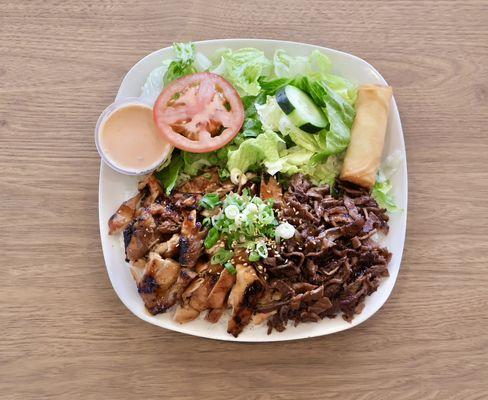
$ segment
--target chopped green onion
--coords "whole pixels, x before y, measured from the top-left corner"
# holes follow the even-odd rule
[[[279,225],[276,229],[276,233],[275,234],[277,238],[289,239],[293,237],[295,233],[295,229],[293,225],[289,224],[288,222],[284,222]]]
[[[221,248],[211,257],[211,264],[223,264],[233,258],[233,254],[234,256],[233,252],[225,249]]]
[[[243,211],[243,215],[246,216],[250,214],[254,214],[258,212],[258,208],[256,204],[252,203],[249,203],[245,208]]]
[[[224,266],[227,270],[227,271],[233,275],[235,275],[237,273],[236,268],[231,264],[233,263],[228,262],[224,264]]]
[[[210,227],[212,225],[211,218],[209,217],[205,217],[202,222],[202,225],[205,227]]]
[[[275,219],[274,215],[273,210],[269,208],[264,208],[259,215],[259,221],[263,224],[267,225],[272,223]]]
[[[206,238],[205,237],[204,245],[206,249],[208,249],[214,246],[217,242],[219,238],[219,234],[218,230],[214,227],[209,230],[209,231]]]
[[[216,207],[221,204],[219,197],[219,195],[215,193],[209,193],[204,196],[199,202],[200,205],[206,209],[212,209]]]
[[[226,217],[230,219],[235,220],[236,218],[240,213],[239,207],[237,205],[231,204],[226,207],[224,211]]]
[[[256,245],[255,252],[262,258],[266,258],[268,255],[268,250],[266,244],[263,242],[258,242]]]
[[[250,262],[254,262],[259,260],[260,258],[259,254],[255,251],[254,251],[250,252],[250,253],[248,258]]]

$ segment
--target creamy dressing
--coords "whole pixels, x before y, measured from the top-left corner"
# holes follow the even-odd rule
[[[162,156],[168,153],[169,143],[164,140],[159,133],[153,119],[153,113],[152,108],[137,104],[130,104],[115,111],[107,117],[100,129],[100,146],[105,155],[112,163],[125,170],[132,170],[136,172],[156,167],[158,163],[163,161]]]

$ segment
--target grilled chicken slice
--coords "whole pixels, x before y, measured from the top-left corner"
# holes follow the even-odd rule
[[[186,305],[182,305],[178,307],[175,313],[174,318],[175,322],[182,324],[189,322],[195,319],[199,316],[200,312],[194,309],[187,304]]]
[[[170,289],[177,280],[180,272],[180,266],[176,261],[169,259],[163,259],[156,253],[150,253],[148,261],[142,274],[137,281],[138,291],[143,299],[146,307],[152,315],[167,311],[166,297]]]
[[[196,210],[192,210],[185,218],[181,227],[181,234],[179,242],[180,250],[179,261],[182,266],[194,268],[203,250],[203,240],[206,234],[206,230],[200,230],[200,227],[196,220]]]
[[[202,193],[208,193],[215,192],[221,186],[221,182],[217,170],[214,169],[191,179],[185,182],[177,188],[177,191],[185,193],[191,193],[195,194]]]
[[[170,289],[163,303],[166,308],[172,307],[181,297],[184,291],[196,277],[197,273],[187,268],[181,268],[177,279],[174,285]]]
[[[148,193],[146,197],[144,198],[143,203],[143,207],[147,207],[156,201],[156,199],[164,192],[159,182],[155,176],[152,174],[147,176],[139,183],[138,188],[141,193],[145,188]]]
[[[181,297],[182,299],[182,303],[177,309],[174,316],[175,321],[181,324],[188,322],[198,317],[200,311],[195,309],[189,305],[190,300],[192,296],[205,282],[204,278],[199,278],[192,281],[190,285],[184,290]]]
[[[228,302],[232,309],[232,316],[228,323],[228,327],[227,331],[235,337],[242,332],[243,328],[249,323],[253,313],[253,310],[264,290],[264,286],[253,267],[251,266],[245,266],[239,263],[236,267],[237,271],[236,282],[229,296]]]
[[[207,301],[210,308],[215,309],[219,309],[225,307],[225,302],[227,295],[231,289],[234,284],[236,279],[235,275],[231,274],[228,270],[224,268],[220,274],[219,278],[209,294]]]
[[[126,255],[127,259],[132,261],[137,260],[145,256],[153,245],[160,239],[161,235],[156,229],[156,223],[152,215],[148,212],[144,212],[136,221],[133,225],[129,226],[124,232],[124,240],[126,247]]]
[[[174,258],[178,251],[179,243],[180,236],[178,234],[174,234],[168,241],[156,244],[151,250],[153,252],[158,253],[161,257],[166,258]]]
[[[137,195],[126,201],[124,201],[114,214],[110,218],[108,222],[109,230],[110,235],[114,234],[119,233],[128,227],[132,220],[136,211],[137,206],[139,203],[142,196],[142,193],[139,192]]]
[[[225,311],[225,308],[221,308],[219,309],[213,309],[209,310],[209,311],[205,318],[208,322],[212,323],[216,323],[218,322]]]
[[[195,270],[198,274],[203,275],[204,272],[210,269],[210,264],[209,262],[199,261],[196,265]]]
[[[183,304],[175,311],[174,320],[179,323],[184,323],[196,318],[201,312],[209,308],[208,305],[208,296],[215,282],[215,275],[208,274],[204,277],[201,277],[192,281],[192,283],[186,288],[181,297]]]
[[[189,304],[191,307],[201,312],[209,308],[208,303],[208,296],[212,289],[212,287],[215,283],[215,276],[208,274],[204,279],[203,284],[196,289],[193,293],[190,299]]]
[[[260,187],[260,197],[264,200],[269,199],[273,199],[276,201],[281,201],[282,197],[282,191],[281,187],[275,178],[271,176],[266,184],[264,177],[262,177]]]
[[[171,204],[167,204],[153,203],[148,207],[148,211],[153,215],[157,217],[158,224],[157,225],[157,230],[164,234],[169,234],[179,232],[181,227],[182,219],[181,214],[176,211]]]

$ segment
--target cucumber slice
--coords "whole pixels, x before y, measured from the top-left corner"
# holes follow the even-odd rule
[[[316,133],[326,127],[328,122],[322,111],[312,100],[309,95],[298,88],[294,86],[288,85],[281,89],[276,94],[276,99],[278,104],[285,114],[287,114],[293,124],[308,133]]]

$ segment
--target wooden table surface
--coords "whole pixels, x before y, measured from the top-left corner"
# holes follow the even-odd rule
[[[366,2],[310,1],[138,1],[51,1],[2,0],[0,8],[0,177],[2,280],[0,295],[0,399],[363,399],[488,399],[488,166],[488,1],[370,1]],[[97,200],[99,160],[91,135],[100,111],[111,102],[126,71],[143,56],[172,42],[227,37],[250,37],[284,39],[327,46],[355,54],[373,64],[394,87],[404,127],[409,169],[409,200],[407,237],[401,272],[390,299],[376,315],[359,327],[329,336],[302,341],[268,344],[235,344],[187,336],[146,324],[131,314],[115,295],[105,270],[98,231]]]

